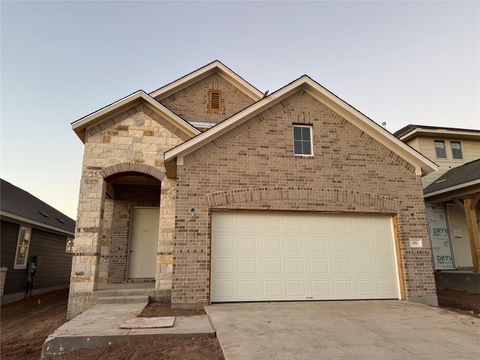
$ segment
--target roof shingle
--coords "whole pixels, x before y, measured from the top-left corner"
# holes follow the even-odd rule
[[[0,207],[1,211],[16,215],[67,232],[74,233],[75,229],[75,221],[46,203],[24,190],[19,188],[8,182],[0,178]]]

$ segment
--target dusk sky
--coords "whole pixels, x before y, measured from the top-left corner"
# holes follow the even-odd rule
[[[1,177],[26,190],[75,219],[76,215],[82,158],[83,145],[71,129],[71,122],[138,89],[151,91],[215,59],[219,59],[262,91],[273,91],[305,73],[379,123],[385,122],[391,132],[411,123],[480,129],[480,2],[294,2],[176,2],[9,2],[1,1]]]

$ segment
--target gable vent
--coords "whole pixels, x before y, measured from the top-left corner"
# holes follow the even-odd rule
[[[217,112],[221,112],[222,110],[222,93],[219,91],[209,91],[209,108],[208,106],[209,111]]]

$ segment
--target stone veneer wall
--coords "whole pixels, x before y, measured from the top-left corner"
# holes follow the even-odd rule
[[[112,220],[107,219],[112,216],[112,204],[106,197],[107,188],[105,178],[115,173],[128,172],[145,173],[165,182],[165,187],[162,183],[161,198],[167,197],[175,186],[175,181],[164,179],[163,152],[185,141],[190,137],[142,103],[123,111],[86,130],[86,136],[79,199],[76,233],[74,243],[69,301],[67,315],[70,318],[83,311],[92,305],[94,291],[99,281],[104,281],[108,266],[104,258],[100,259],[101,254],[106,255],[110,240],[108,236],[113,236]],[[171,242],[164,247],[160,243],[158,247],[165,251],[157,255],[157,269],[172,270]],[[172,218],[160,218],[160,239],[169,238],[173,235]],[[161,202],[160,212],[166,216],[174,216],[174,200]],[[156,289],[164,289],[171,285],[171,274],[162,274],[162,279],[156,278]],[[171,206],[173,209],[165,209],[164,206]]]
[[[426,229],[426,217],[420,177],[416,176],[413,166],[306,93],[300,91],[194,152],[184,157],[184,165],[178,166],[175,234],[173,253],[174,264],[173,271],[172,303],[178,306],[189,306],[208,303],[210,296],[210,222],[212,209],[225,209],[273,210],[364,213],[382,213],[397,216],[407,298],[410,300],[436,304],[436,294],[431,251]],[[314,156],[309,158],[295,157],[293,153],[292,123],[313,124]],[[424,248],[415,249],[409,248],[409,237],[423,237]],[[190,208],[197,208],[197,215],[192,219]]]
[[[200,121],[217,123],[254,103],[254,101],[244,93],[218,74],[214,74],[160,101],[165,106],[182,117],[190,121]],[[208,111],[208,94],[209,90],[220,90],[223,94],[223,112],[219,113]]]

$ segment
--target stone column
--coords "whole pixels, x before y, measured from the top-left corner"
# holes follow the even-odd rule
[[[67,318],[71,318],[77,315],[92,306],[93,298],[93,291],[96,290],[99,270],[99,261],[102,231],[105,195],[106,188],[104,179],[99,175],[97,171],[84,170],[81,181],[78,210],[75,237],[74,241],[69,300],[67,314]]]
[[[156,281],[155,288],[158,290],[170,291],[172,287],[173,260],[173,240],[175,229],[175,215],[176,193],[176,179],[163,178],[161,185],[160,212],[159,233],[159,237],[157,255],[157,260]]]

